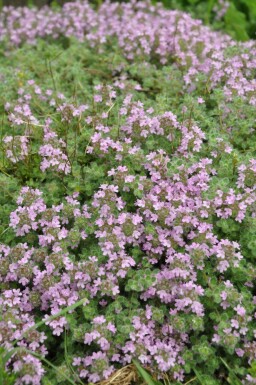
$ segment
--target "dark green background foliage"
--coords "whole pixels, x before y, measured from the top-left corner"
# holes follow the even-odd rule
[[[256,38],[256,0],[229,0],[230,5],[227,11],[221,20],[217,21],[215,17],[216,15],[214,10],[216,6],[218,6],[219,1],[217,0],[162,0],[162,3],[168,8],[180,9],[191,13],[194,17],[202,19],[206,24],[212,24],[217,29],[223,29],[233,37],[239,40],[244,41],[250,38]]]

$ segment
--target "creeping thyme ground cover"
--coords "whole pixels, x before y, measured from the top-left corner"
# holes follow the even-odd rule
[[[168,10],[146,2],[112,3],[106,1],[96,10],[85,1],[67,4],[61,9],[4,8],[0,15],[0,96],[1,100],[0,195],[1,210],[0,225],[0,300],[1,384],[89,384],[107,379],[117,370],[135,361],[151,372],[156,381],[174,384],[186,383],[215,385],[256,383],[256,349],[255,334],[256,180],[255,91],[256,41],[238,43],[226,35],[213,31],[185,13]]]

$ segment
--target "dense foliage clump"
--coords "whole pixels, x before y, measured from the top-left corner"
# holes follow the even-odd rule
[[[158,379],[167,378],[173,384],[191,382],[211,385],[256,383],[255,303],[256,161],[255,156],[256,42],[237,43],[228,36],[212,31],[186,14],[141,2],[122,4],[104,2],[97,11],[83,1],[64,5],[62,10],[5,7],[0,16],[1,55],[1,153],[0,286],[0,334],[6,383],[24,384],[93,383],[106,379],[117,369],[131,363],[134,358]],[[56,369],[46,369],[47,362]]]
[[[251,38],[255,39],[256,35],[256,2],[252,0],[159,0],[162,3],[168,8],[183,10],[190,13],[197,18],[203,19],[204,23],[212,25],[213,28],[217,30],[221,29],[230,34],[234,38],[241,41],[245,41]],[[158,0],[153,0],[155,2],[159,1]]]

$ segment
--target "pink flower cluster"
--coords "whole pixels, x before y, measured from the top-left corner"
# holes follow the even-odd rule
[[[28,146],[29,142],[29,138],[26,136],[5,136],[3,140],[4,150],[7,158],[13,163],[17,163],[18,161],[22,161],[26,159],[28,155],[29,151]]]
[[[48,169],[55,170],[61,173],[67,174],[71,172],[71,167],[66,150],[66,144],[63,139],[59,139],[56,133],[50,129],[51,119],[47,119],[45,123],[44,130],[44,134],[43,143],[40,147],[38,153],[42,158],[41,167],[42,173]]]

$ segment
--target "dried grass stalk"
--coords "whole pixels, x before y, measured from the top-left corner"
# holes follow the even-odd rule
[[[138,376],[137,371],[134,365],[130,364],[120,369],[115,372],[106,380],[101,381],[96,384],[97,385],[129,385],[138,381]]]

